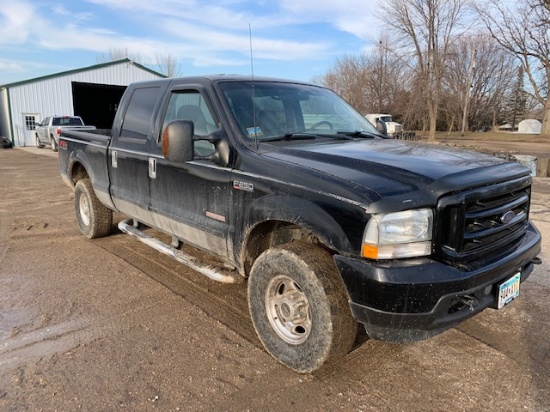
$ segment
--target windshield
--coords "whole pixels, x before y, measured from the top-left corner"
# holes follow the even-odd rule
[[[267,140],[279,137],[298,134],[331,135],[353,132],[378,133],[372,125],[341,98],[333,92],[327,89],[310,85],[259,81],[243,82],[221,82],[219,86],[232,113],[243,135],[247,139]]]

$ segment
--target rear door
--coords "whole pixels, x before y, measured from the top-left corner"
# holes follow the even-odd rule
[[[151,224],[151,217],[149,210],[149,157],[150,141],[153,129],[153,124],[163,87],[159,84],[146,84],[141,87],[133,89],[125,107],[120,108],[125,111],[120,125],[114,125],[113,132],[113,140],[109,149],[108,164],[110,179],[110,191],[114,204],[118,210],[142,222]]]
[[[151,197],[150,209],[156,226],[190,244],[210,251],[222,257],[227,256],[227,240],[230,223],[231,187],[231,168],[223,167],[210,160],[195,160],[183,163],[170,162],[162,156],[162,142],[160,137],[158,142],[151,147],[150,179]],[[206,93],[200,86],[172,90],[165,100],[164,108],[161,112],[163,126],[176,119],[194,121],[195,135],[204,137],[216,130],[218,122]],[[212,143],[205,141],[195,141],[195,156],[206,157],[216,149]]]

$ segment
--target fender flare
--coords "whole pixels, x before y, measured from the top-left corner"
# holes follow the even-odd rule
[[[249,207],[247,216],[249,220],[244,222],[244,227],[247,228],[244,238],[244,244],[248,244],[249,237],[252,232],[258,225],[267,221],[278,221],[285,222],[299,226],[307,230],[317,237],[323,244],[332,250],[350,252],[352,247],[348,237],[336,220],[325,210],[316,203],[297,197],[289,195],[269,195],[260,198],[253,202]]]
[[[84,151],[78,149],[78,150],[71,152],[69,159],[68,158],[67,175],[74,188],[74,169],[76,164],[80,164],[90,179],[94,191],[101,202],[111,209],[116,210],[110,196],[109,188],[110,184],[106,166],[104,176],[98,176],[95,169],[90,164],[89,160]]]

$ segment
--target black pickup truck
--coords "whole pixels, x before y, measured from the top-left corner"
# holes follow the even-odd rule
[[[358,324],[363,324],[369,337],[394,342],[416,341],[438,334],[488,307],[501,308],[514,299],[539,258],[541,236],[529,219],[532,178],[522,165],[486,155],[433,145],[386,139],[363,117],[329,89],[302,83],[275,79],[221,76],[170,79],[132,84],[122,97],[112,130],[91,132],[62,131],[59,148],[60,168],[64,181],[73,188],[77,223],[83,235],[93,238],[109,235],[115,210],[130,218],[119,223],[119,229],[222,283],[247,279],[250,314],[260,340],[275,359],[298,372],[310,372],[345,355],[355,342]],[[212,254],[212,264],[199,261],[185,250],[190,246]]]

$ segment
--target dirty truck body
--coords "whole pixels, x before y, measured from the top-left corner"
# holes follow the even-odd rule
[[[395,342],[415,341],[436,335],[487,308],[506,305],[519,294],[520,284],[531,274],[540,249],[541,236],[529,220],[531,177],[525,167],[486,155],[437,146],[383,139],[370,123],[329,90],[315,86],[282,80],[227,76],[159,80],[133,84],[124,93],[111,131],[85,132],[63,131],[60,140],[60,167],[63,180],[75,190],[76,219],[83,234],[91,238],[110,234],[113,210],[121,212],[133,219],[120,223],[121,230],[219,281],[247,278],[250,313],[257,333],[269,353],[282,363],[299,372],[310,372],[343,356],[354,344],[357,325],[362,324],[371,338]],[[221,273],[192,261],[180,250],[183,243],[209,253],[234,271]],[[172,236],[171,245],[154,238],[149,227]]]

